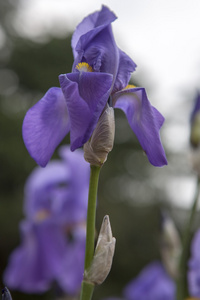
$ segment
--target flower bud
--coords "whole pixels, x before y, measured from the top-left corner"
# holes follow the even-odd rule
[[[91,165],[100,166],[107,160],[107,156],[110,151],[112,150],[114,141],[115,129],[114,111],[112,107],[107,106],[107,107],[104,111],[100,117],[96,127],[94,130],[92,135],[90,139],[84,145],[84,156],[85,160],[91,164]]]
[[[194,117],[192,121],[191,128],[190,139],[191,145],[195,148],[200,146],[200,112],[197,112]]]
[[[165,214],[163,218],[162,229],[162,242],[161,253],[162,259],[166,269],[171,277],[175,279],[177,278],[178,274],[178,265],[182,247],[181,242],[178,231],[177,230],[174,223],[170,217],[166,215]]]
[[[112,235],[111,224],[110,226],[109,216],[106,215],[103,220],[98,239],[92,263],[88,271],[85,271],[84,277],[84,281],[85,280],[93,284],[95,284],[100,285],[106,278],[110,271],[112,264],[113,257],[114,253],[116,240]]]
[[[2,290],[2,300],[12,300],[12,297],[7,287],[4,287]]]
[[[190,125],[191,123],[190,136],[190,141],[191,147],[190,158],[193,169],[196,171],[199,176],[200,176],[200,95],[198,92],[195,101],[193,110],[191,114]]]

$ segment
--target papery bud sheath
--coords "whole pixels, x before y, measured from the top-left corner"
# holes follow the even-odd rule
[[[180,237],[175,225],[173,221],[170,217],[165,215],[164,218],[162,226],[162,240],[161,255],[163,263],[164,264],[166,269],[171,276],[172,278],[177,279],[178,275],[178,265],[180,258],[182,247]]]
[[[95,251],[93,260],[89,270],[86,270],[84,274],[84,280],[93,284],[100,285],[106,278],[110,271],[112,264],[113,257],[114,253],[116,240],[112,235],[111,224],[110,226],[109,216],[105,216],[102,224],[97,243]]]
[[[85,160],[91,164],[91,165],[100,166],[107,160],[107,156],[110,151],[112,150],[114,141],[115,130],[115,126],[114,111],[112,107],[107,107],[104,111],[100,117],[96,127],[90,139],[87,143],[84,144],[84,156]]]

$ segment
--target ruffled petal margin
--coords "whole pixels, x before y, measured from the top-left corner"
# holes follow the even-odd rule
[[[90,32],[90,37],[94,37],[97,34],[112,22],[116,19],[116,17],[113,12],[110,11],[106,6],[102,6],[102,10],[93,13],[83,19],[83,20],[77,27],[73,34],[72,39],[71,45],[73,50],[74,57],[75,59],[77,55],[77,51],[76,47],[81,37]],[[89,42],[91,41],[86,39],[88,43]],[[85,37],[82,38],[85,39]]]

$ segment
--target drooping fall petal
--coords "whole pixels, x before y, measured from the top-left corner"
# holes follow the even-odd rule
[[[150,103],[148,99],[144,88],[131,88],[129,89],[125,89],[119,92],[115,93],[113,97],[114,107],[119,108],[124,111],[128,120],[130,126],[136,135],[151,164],[155,166],[162,166],[167,164],[165,153],[160,139],[159,131],[164,121],[163,117]]]
[[[61,89],[55,87],[48,90],[44,97],[31,108],[28,111],[25,116],[22,129],[24,142],[31,156],[39,165],[43,167],[47,164],[54,152],[56,148],[68,132],[69,132],[70,128],[69,118],[66,103]]]
[[[112,75],[104,73],[82,72],[81,74],[77,73],[73,73],[59,76],[60,82],[61,87],[66,100],[68,109],[71,127],[70,132],[71,149],[72,151],[82,146],[90,137],[106,104],[108,100],[112,83]]]

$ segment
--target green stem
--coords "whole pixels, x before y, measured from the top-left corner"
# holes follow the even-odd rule
[[[94,285],[87,282],[83,280],[82,282],[81,291],[80,299],[89,300],[93,299],[92,298],[94,287]]]
[[[90,171],[90,182],[88,200],[87,220],[86,235],[86,240],[85,261],[85,268],[84,266],[85,271],[88,270],[92,262],[94,253],[95,235],[95,231],[96,209],[96,205],[97,193],[99,177],[100,170],[101,168],[97,166],[92,166],[91,164]],[[94,288],[94,285],[91,284],[83,280],[81,290],[81,295],[80,299],[83,300],[87,300],[91,299]]]
[[[194,200],[190,211],[190,215],[184,231],[182,247],[182,251],[179,262],[179,277],[177,281],[177,300],[183,300],[188,296],[187,287],[187,263],[190,249],[190,245],[192,232],[192,228],[195,216],[196,208],[197,206],[200,189],[200,178],[198,177],[197,181],[197,185]]]

